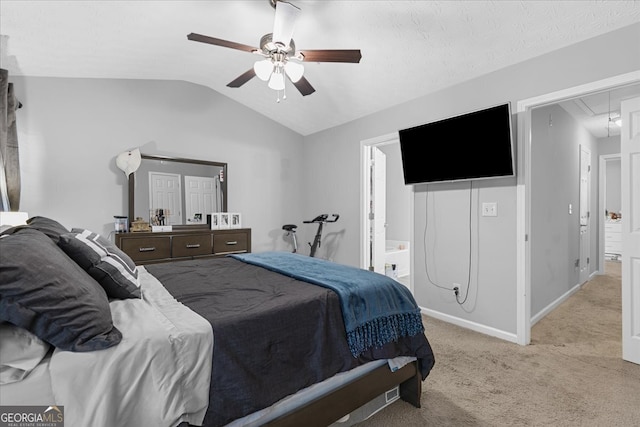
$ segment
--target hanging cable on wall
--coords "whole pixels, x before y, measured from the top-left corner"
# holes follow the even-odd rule
[[[468,271],[466,287],[465,295],[461,302],[460,297],[460,292],[458,291],[455,292],[456,301],[462,306],[467,300],[469,294],[471,278],[472,258],[472,195],[473,181],[470,181],[469,194],[469,200],[468,223],[469,240],[468,263]]]
[[[425,253],[424,263],[426,276],[429,283],[438,288],[454,292],[457,303],[461,305],[466,302],[469,294],[471,278],[472,240],[472,209],[473,181],[470,181],[469,193],[468,226],[469,237],[468,264],[468,270],[466,288],[463,299],[460,296],[460,288],[453,286],[445,286],[432,279],[429,272],[428,263],[427,236],[429,221],[429,212],[428,208],[429,204],[429,196],[428,185],[427,187],[425,207],[425,226],[423,235],[424,255]],[[433,204],[435,208],[435,199]]]

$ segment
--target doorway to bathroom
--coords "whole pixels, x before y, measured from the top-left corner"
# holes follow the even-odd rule
[[[404,185],[404,180],[398,135],[395,133],[363,141],[361,145],[362,183],[361,195],[362,253],[361,267],[367,269],[391,276],[412,290],[411,276],[412,266],[413,202],[413,187]]]

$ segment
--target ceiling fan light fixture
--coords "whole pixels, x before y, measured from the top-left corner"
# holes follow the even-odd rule
[[[304,65],[291,61],[287,61],[284,67],[286,73],[292,82],[295,83],[299,81],[302,77],[304,72]]]
[[[260,40],[259,48],[244,44],[195,33],[191,33],[186,36],[188,40],[209,44],[256,54],[263,57],[254,63],[252,68],[248,70],[226,85],[237,89],[256,76],[261,80],[268,82],[268,87],[278,92],[278,103],[280,99],[279,91],[283,91],[282,99],[286,99],[285,88],[285,76],[290,80],[301,95],[306,96],[315,92],[314,88],[304,76],[304,67],[301,62],[359,63],[362,57],[360,49],[314,49],[297,52],[293,36],[300,9],[286,0],[269,0],[270,5],[275,9],[273,32],[263,35]]]
[[[273,63],[272,63],[271,59],[266,59],[258,61],[254,64],[254,70],[258,78],[264,81],[268,81],[272,74],[274,67]]]
[[[281,71],[280,70],[276,70],[276,71],[272,73],[270,78],[269,80],[268,87],[274,90],[283,90],[285,86],[284,77]]]

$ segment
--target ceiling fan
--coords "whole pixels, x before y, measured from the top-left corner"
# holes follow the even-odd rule
[[[304,97],[316,91],[303,75],[304,69],[302,62],[327,62],[358,63],[361,58],[361,50],[304,50],[296,51],[295,43],[292,38],[297,18],[300,12],[299,8],[288,2],[281,0],[268,0],[275,9],[275,19],[273,31],[261,37],[260,48],[195,33],[191,33],[187,36],[188,40],[201,42],[257,54],[263,58],[255,63],[253,67],[229,83],[227,87],[238,88],[256,76],[262,80],[267,81],[270,88],[279,91],[285,89],[285,75]]]

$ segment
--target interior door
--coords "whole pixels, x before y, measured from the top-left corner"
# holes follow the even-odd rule
[[[181,200],[180,179],[180,174],[175,174],[149,171],[149,181],[150,209],[154,212],[159,209],[162,209],[163,219],[163,225],[182,224]],[[155,215],[150,212],[150,216]]]
[[[622,175],[621,186],[622,212],[622,335],[623,359],[640,365],[640,97],[622,101],[621,106],[622,125],[621,134],[621,171]]]
[[[372,218],[373,230],[373,245],[374,271],[383,274],[385,273],[386,230],[386,156],[378,147],[372,147],[372,154],[373,158],[372,165],[372,172],[373,214]]]
[[[580,207],[579,218],[579,244],[580,248],[579,273],[579,284],[585,283],[589,278],[590,268],[590,213],[589,209],[590,203],[590,190],[591,152],[585,146],[580,146],[580,176],[579,195],[580,199],[579,203]]]
[[[187,223],[193,224],[206,222],[206,215],[215,212],[220,212],[216,205],[217,198],[216,195],[216,180],[210,177],[194,176],[185,176],[185,210]]]

